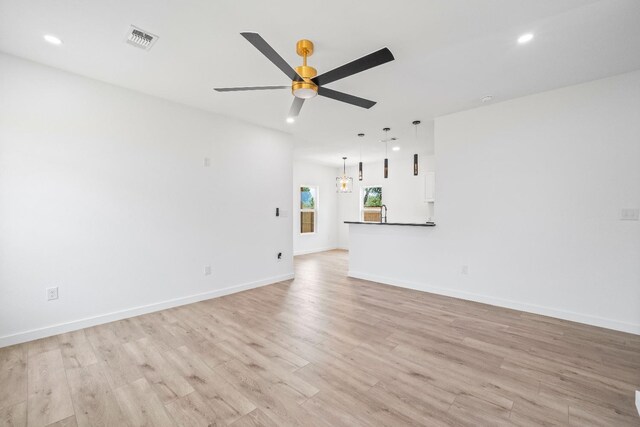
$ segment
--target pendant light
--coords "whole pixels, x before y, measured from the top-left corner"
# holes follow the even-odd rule
[[[385,146],[385,150],[384,169],[384,178],[387,179],[388,177],[388,141],[389,141],[388,137],[388,133],[391,129],[387,127],[382,129],[385,133],[385,139],[384,137]]]
[[[358,136],[360,139],[360,159],[358,168],[359,180],[360,181],[364,180],[363,179],[363,171],[362,152],[362,138],[366,135],[363,133],[359,133]]]
[[[418,175],[418,154],[414,154],[413,163],[413,175],[416,176]],[[417,147],[418,137],[418,125],[422,122],[418,120],[416,120],[411,123],[414,125],[415,129],[415,135],[416,145]]]
[[[353,184],[353,177],[347,177],[346,172],[346,161],[347,157],[343,157],[343,175],[336,178],[336,191],[339,193],[351,193]]]

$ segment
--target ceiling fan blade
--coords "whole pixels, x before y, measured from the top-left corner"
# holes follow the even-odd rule
[[[222,92],[245,91],[262,90],[285,89],[292,87],[290,86],[257,86],[255,87],[241,87],[219,88],[214,88],[215,91]]]
[[[289,112],[288,117],[293,118],[297,117],[299,114],[302,107],[304,103],[305,99],[294,97],[294,99]]]
[[[390,50],[386,47],[327,72],[320,75],[312,79],[313,82],[320,86],[333,82],[383,64],[390,61],[395,60]]]
[[[246,39],[282,71],[293,81],[301,81],[303,80],[291,66],[257,33],[245,32],[240,34]]]
[[[351,104],[357,106],[368,109],[375,105],[376,102],[337,91],[323,87],[318,87],[318,95],[330,98],[336,100]]]

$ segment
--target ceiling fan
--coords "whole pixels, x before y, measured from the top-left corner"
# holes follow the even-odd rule
[[[305,101],[318,95],[368,109],[372,107],[376,102],[327,88],[324,85],[394,60],[392,53],[386,47],[327,72],[317,76],[317,69],[307,65],[307,57],[313,54],[314,46],[311,41],[305,39],[297,41],[296,48],[297,54],[303,58],[303,65],[293,68],[257,33],[244,32],[240,34],[246,39],[292,80],[291,86],[266,86],[248,87],[214,88],[219,92],[284,89],[291,88],[294,99],[290,109],[287,121],[291,122],[298,116]]]

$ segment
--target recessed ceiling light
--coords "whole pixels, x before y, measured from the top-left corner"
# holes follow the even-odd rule
[[[531,33],[527,33],[522,35],[518,38],[518,43],[520,44],[524,44],[530,42],[534,37],[535,36]]]
[[[484,96],[481,100],[482,103],[486,103],[491,101],[493,98],[492,96],[488,95],[486,96]]]
[[[290,124],[295,122],[295,119],[292,117],[287,117],[286,120],[287,123],[291,123]]]
[[[394,151],[399,151],[400,149],[400,147],[399,146],[395,146],[391,149]]]
[[[60,45],[62,44],[62,40],[55,36],[47,34],[43,36],[44,40],[51,44],[56,45]]]

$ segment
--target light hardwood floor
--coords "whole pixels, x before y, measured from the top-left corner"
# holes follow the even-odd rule
[[[111,426],[140,425],[325,426],[354,425],[572,425],[639,426],[640,420],[634,408],[634,390],[640,386],[640,337],[535,315],[435,295],[346,278],[347,254],[341,250],[297,257],[295,280],[27,343],[0,349],[0,425]]]

